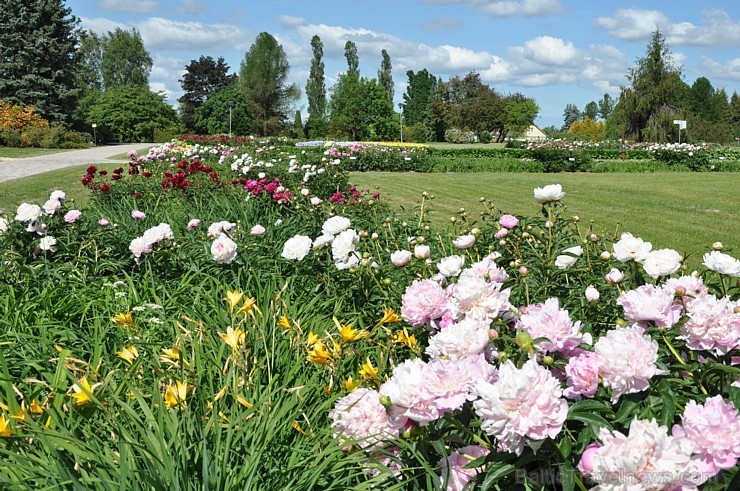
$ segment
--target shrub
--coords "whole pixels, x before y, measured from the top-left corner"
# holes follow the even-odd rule
[[[445,131],[445,141],[451,143],[475,143],[477,139],[475,134],[471,131],[466,131],[455,128],[452,128]]]
[[[0,100],[0,131],[8,128],[17,130],[28,127],[48,127],[49,123],[36,113],[34,108],[21,106]]]

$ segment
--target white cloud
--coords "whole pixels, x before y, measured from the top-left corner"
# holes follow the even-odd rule
[[[98,4],[101,10],[123,12],[140,13],[153,12],[159,9],[161,3],[157,0],[100,0]]]
[[[616,38],[631,41],[648,40],[657,27],[664,34],[669,45],[679,45],[711,47],[716,46],[740,46],[740,22],[734,21],[723,9],[708,9],[703,12],[704,26],[697,26],[690,22],[672,22],[662,11],[631,8],[629,9],[619,9],[612,17],[598,17],[595,22],[596,26],[605,29],[608,34]]]
[[[731,59],[723,64],[705,56],[702,56],[700,64],[702,71],[713,78],[732,81],[740,82],[740,58]]]
[[[145,45],[150,51],[159,50],[178,50],[195,52],[205,50],[218,49],[222,50],[226,49],[243,50],[249,46],[250,33],[240,27],[229,24],[206,24],[195,21],[185,22],[157,17],[153,17],[143,21],[137,25]]]
[[[105,34],[110,31],[115,31],[116,28],[128,29],[129,26],[119,22],[103,18],[94,18],[94,19],[82,17],[80,19],[82,28],[98,34]]]
[[[578,50],[576,50],[572,42],[566,42],[561,39],[548,36],[540,36],[525,42],[524,46],[510,49],[511,58],[523,58],[543,65],[566,66],[571,65],[578,62],[580,57]]]
[[[423,0],[425,3],[434,5],[467,4],[472,6],[478,10],[493,17],[531,16],[542,16],[562,12],[564,9],[560,0]]]
[[[205,13],[208,11],[208,7],[204,1],[196,0],[178,0],[181,6],[181,7],[177,9],[177,12],[182,13],[196,15]]]

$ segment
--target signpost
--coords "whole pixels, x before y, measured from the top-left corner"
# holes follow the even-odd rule
[[[681,141],[681,129],[685,130],[687,126],[687,124],[686,120],[673,120],[673,124],[678,125],[678,131],[679,129],[678,136],[678,142],[680,145]]]
[[[97,124],[94,123],[90,126],[93,128],[94,134],[94,142],[95,146],[97,146],[97,142],[96,133]]]

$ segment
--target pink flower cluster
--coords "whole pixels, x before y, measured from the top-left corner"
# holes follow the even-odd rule
[[[259,196],[261,193],[269,196],[275,201],[282,204],[290,201],[292,197],[292,193],[282,184],[279,178],[275,177],[272,181],[266,178],[258,179],[260,180],[251,179],[247,180],[243,188],[254,196]]]
[[[682,306],[675,302],[674,290],[666,286],[661,287],[647,284],[622,294],[617,300],[617,304],[623,307],[626,320],[637,323],[643,327],[653,326],[658,327],[670,327],[678,321],[682,312]]]
[[[559,300],[555,298],[549,298],[542,304],[531,305],[522,309],[523,313],[517,323],[517,328],[530,334],[533,339],[540,338],[548,338],[535,344],[542,352],[563,352],[567,354],[576,348],[582,343],[591,344],[591,334],[583,334],[580,330],[581,325],[580,321],[574,322],[570,319],[569,313],[565,310],[559,308]]]
[[[401,426],[395,424],[388,416],[386,409],[380,402],[380,394],[373,389],[359,388],[357,390],[338,400],[330,414],[332,425],[335,435],[345,448],[355,444],[362,448],[370,448],[384,445],[384,441],[398,436]]]

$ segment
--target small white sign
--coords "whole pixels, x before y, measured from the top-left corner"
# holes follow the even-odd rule
[[[680,130],[685,130],[687,126],[687,122],[684,120],[673,120],[673,123],[677,125],[678,125]]]

